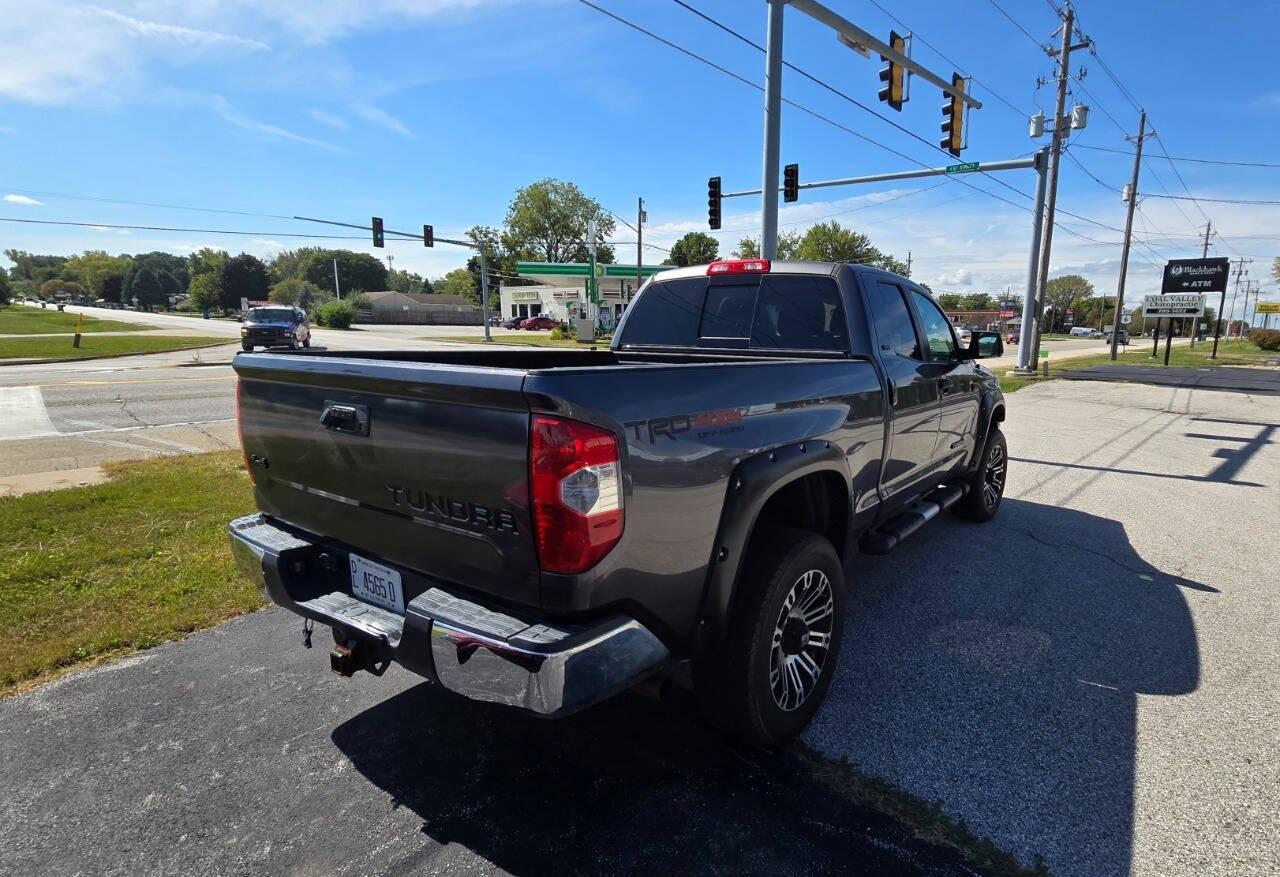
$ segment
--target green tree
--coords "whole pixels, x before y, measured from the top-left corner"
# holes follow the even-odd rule
[[[129,270],[132,265],[132,260],[124,256],[111,256],[104,251],[86,251],[81,255],[72,257],[63,264],[63,278],[79,281],[93,298],[104,298],[104,287],[109,277],[123,277]]]
[[[964,296],[956,293],[943,293],[936,296],[937,303],[946,310],[955,310],[962,309],[963,305]]]
[[[465,268],[458,268],[452,270],[438,280],[433,282],[433,288],[438,294],[455,295],[462,296],[475,303],[477,300],[474,288],[474,279],[472,273]]]
[[[812,261],[849,262],[868,264],[877,264],[882,258],[880,251],[873,246],[868,236],[831,221],[816,224],[808,229],[804,235],[797,251],[797,258]]]
[[[270,289],[269,300],[283,304],[295,305],[309,310],[315,300],[317,291],[316,286],[293,276],[275,284]]]
[[[216,273],[199,273],[193,275],[188,290],[190,298],[189,303],[193,310],[201,311],[218,307],[219,301],[216,285]]]
[[[0,306],[6,306],[10,304],[12,299],[12,291],[9,279],[6,272],[0,272]]]
[[[387,289],[387,267],[382,261],[373,256],[348,250],[314,251],[306,259],[296,276],[320,289],[334,291],[333,260],[337,259],[340,289],[342,296],[359,291],[379,291]]]
[[[799,232],[789,231],[780,233],[778,237],[776,258],[780,260],[796,259],[802,236]],[[739,240],[738,245],[731,256],[737,259],[745,259],[760,258],[760,238],[744,238]]]
[[[134,273],[130,287],[132,297],[140,308],[148,308],[157,303],[164,300],[164,293],[161,282],[149,268],[144,266]]]
[[[126,272],[123,282],[123,297],[126,301],[141,297],[132,287],[137,273],[143,268],[147,268],[157,280],[161,272],[169,272],[177,281],[179,294],[186,293],[190,277],[187,259],[173,254],[159,251],[154,251],[134,257],[130,269]]]
[[[992,310],[997,308],[998,304],[992,295],[982,293],[974,293],[964,295],[961,300],[961,307],[965,309],[976,310]]]
[[[672,245],[669,256],[663,263],[684,267],[691,265],[706,264],[719,259],[719,242],[714,237],[702,232],[690,232],[681,237]]]
[[[582,193],[575,184],[547,178],[517,190],[505,218],[501,244],[518,259],[559,263],[566,262],[584,262],[589,260],[588,225],[590,220],[595,219],[597,260],[608,264],[614,261],[613,248],[603,242],[616,231],[614,219],[594,200]]]
[[[122,301],[124,274],[112,275],[104,278],[101,296],[106,302],[118,303]]]
[[[39,291],[41,298],[51,299],[60,294],[67,296],[82,296],[86,294],[84,287],[77,282],[65,280],[61,278],[49,279],[40,285]]]
[[[253,301],[266,300],[269,292],[267,268],[261,261],[252,255],[242,253],[224,262],[219,269],[216,279],[216,287],[219,301],[224,311],[239,310],[242,297]]]
[[[388,270],[387,280],[388,288],[395,291],[405,293],[419,293],[423,291],[423,277],[413,272],[397,269]]]
[[[1065,312],[1077,303],[1092,296],[1094,292],[1094,286],[1080,275],[1069,274],[1053,278],[1046,283],[1045,294],[1046,308],[1051,308],[1047,331],[1065,332]]]
[[[173,301],[184,293],[173,274],[168,271],[160,271],[156,276],[162,288],[162,297],[160,301],[153,303],[153,306],[159,306],[167,309]]]
[[[201,275],[216,275],[219,269],[230,257],[229,253],[224,250],[205,247],[188,255],[187,260],[189,274],[191,278]]]
[[[46,281],[58,277],[61,273],[63,264],[67,261],[67,257],[48,255],[39,255],[16,249],[6,249],[3,254],[11,261],[15,263],[13,268],[9,269],[11,281],[27,280],[32,281],[38,286]]]
[[[301,278],[304,265],[312,256],[329,256],[330,252],[323,248],[313,246],[282,251],[272,258],[269,264],[270,270],[270,279],[273,284],[292,277]]]

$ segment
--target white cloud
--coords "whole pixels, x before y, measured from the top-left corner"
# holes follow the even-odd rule
[[[131,235],[132,231],[128,229],[113,228],[111,227],[99,225],[90,225],[88,227],[102,233],[124,235]]]
[[[252,238],[252,244],[263,250],[273,253],[277,253],[290,248],[290,245],[282,242],[261,238]]]
[[[88,5],[87,10],[121,25],[130,33],[139,36],[169,39],[190,46],[213,46],[224,45],[256,51],[270,51],[271,47],[261,41],[215,31],[198,29],[152,21],[141,20],[110,10]]]
[[[235,126],[247,130],[254,131],[275,137],[294,141],[336,152],[346,151],[327,142],[306,137],[274,124],[264,122],[245,116],[238,111],[223,97],[215,95],[210,98],[214,109],[224,120]]]
[[[402,122],[380,108],[370,105],[357,105],[352,108],[353,112],[360,117],[372,123],[388,129],[406,138],[411,138],[415,136]]]
[[[1280,91],[1274,91],[1260,94],[1254,101],[1255,106],[1265,109],[1280,109]]]
[[[3,199],[5,202],[33,206],[42,206],[44,203],[28,196],[17,194],[6,194]]]
[[[349,124],[345,119],[337,115],[318,109],[313,108],[308,111],[310,116],[317,121],[341,131],[349,130]]]
[[[0,134],[8,134],[16,132],[16,128],[12,127],[13,126],[0,125]]]
[[[931,281],[932,284],[950,289],[957,286],[966,287],[972,283],[973,276],[970,271],[962,269],[957,269],[950,273],[944,273],[937,276]]]

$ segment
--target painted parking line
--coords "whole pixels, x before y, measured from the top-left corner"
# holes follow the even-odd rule
[[[40,389],[34,386],[0,387],[0,440],[24,439],[57,434],[57,431],[48,415]]]

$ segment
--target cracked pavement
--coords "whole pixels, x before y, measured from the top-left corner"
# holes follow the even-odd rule
[[[1276,582],[1275,526],[1280,482],[1280,397],[1126,384],[1053,381],[1008,396],[1009,477],[1004,506],[990,526],[943,516],[887,557],[861,556],[850,576],[844,645],[827,704],[805,736],[810,745],[933,802],[1031,864],[1039,856],[1058,875],[1275,875],[1280,850],[1280,594]]]

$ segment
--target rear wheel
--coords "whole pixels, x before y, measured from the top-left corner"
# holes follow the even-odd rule
[[[1007,474],[1007,446],[1004,436],[996,424],[992,424],[980,463],[976,471],[970,476],[969,491],[955,507],[957,514],[970,520],[981,522],[989,521],[995,516],[1002,500]]]
[[[309,334],[303,342],[303,347],[309,349],[311,339]]]
[[[698,673],[700,700],[709,719],[727,731],[751,743],[770,747],[781,745],[802,731],[820,708],[834,672],[842,635],[844,613],[842,564],[830,542],[819,534],[798,530],[783,530],[749,552],[738,588],[731,625],[723,649],[705,660]]]

